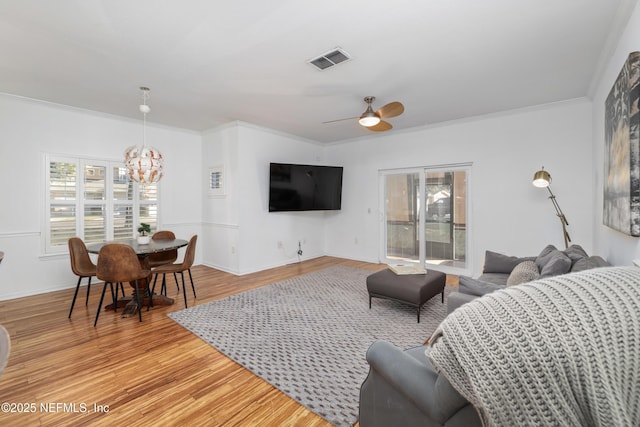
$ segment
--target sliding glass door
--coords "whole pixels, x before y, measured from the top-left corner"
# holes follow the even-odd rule
[[[440,168],[427,168],[404,170],[386,171],[381,173],[381,180],[384,205],[383,209],[384,215],[383,227],[384,245],[382,257],[384,263],[417,263],[423,265],[438,264],[445,270],[466,268],[467,220],[468,165]]]
[[[385,200],[386,251],[385,256],[390,259],[398,260],[419,261],[419,209],[420,173],[415,173],[385,174],[385,187],[386,191]]]

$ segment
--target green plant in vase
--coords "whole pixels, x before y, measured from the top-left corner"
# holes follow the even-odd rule
[[[139,244],[148,244],[150,241],[151,227],[149,224],[145,223],[140,223],[140,224],[137,230],[139,234],[138,239],[137,239]]]

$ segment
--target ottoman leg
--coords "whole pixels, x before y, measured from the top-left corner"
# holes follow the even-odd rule
[[[445,294],[444,293],[444,289],[441,294],[441,302],[444,303],[444,298]]]
[[[418,305],[417,312],[417,323],[420,323],[420,311],[421,307],[422,306]]]
[[[369,296],[369,309],[371,309],[372,297],[370,293]]]

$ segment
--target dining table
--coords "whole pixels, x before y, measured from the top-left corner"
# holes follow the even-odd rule
[[[134,250],[143,269],[149,269],[149,256],[152,254],[170,251],[178,249],[187,245],[189,241],[182,239],[151,239],[148,243],[144,244],[138,243],[137,239],[126,239],[128,240],[109,241],[91,244],[87,245],[87,252],[95,254],[99,254],[101,248],[108,244],[115,243],[128,245]],[[148,286],[151,282],[151,273],[147,278],[138,281],[138,287],[141,293],[146,292],[141,296],[144,301],[142,305],[149,304],[148,298],[151,298],[151,305],[170,305],[175,302],[173,298],[158,294],[153,294],[151,288]],[[131,296],[126,296],[118,302],[117,308],[121,307],[125,307],[124,314],[135,314],[137,307],[135,296],[132,292]],[[113,304],[108,304],[104,309],[114,309]],[[130,285],[135,293],[135,283],[130,281]]]

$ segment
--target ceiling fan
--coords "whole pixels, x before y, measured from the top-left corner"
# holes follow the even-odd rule
[[[368,96],[363,99],[367,104],[367,108],[364,113],[358,117],[353,117],[323,122],[324,123],[329,123],[347,120],[358,119],[358,123],[369,130],[378,132],[391,130],[393,125],[381,119],[393,118],[400,115],[404,112],[404,107],[402,103],[396,101],[387,104],[383,106],[376,111],[373,110],[372,103],[376,98],[372,96]]]

